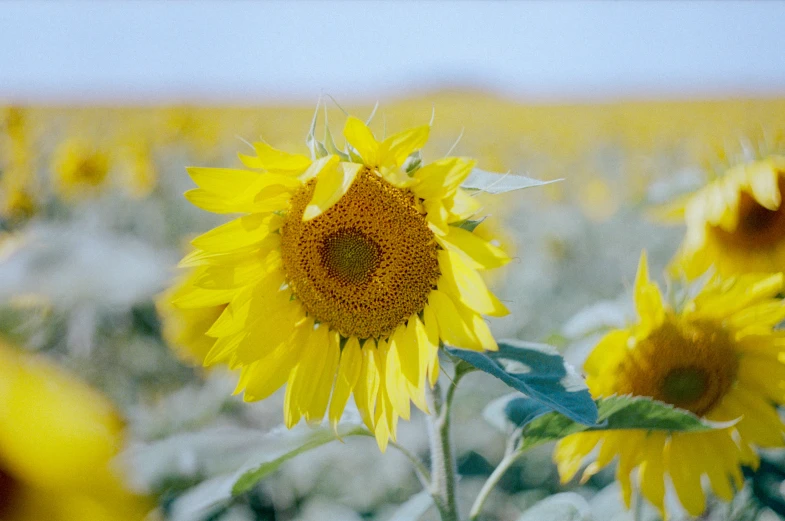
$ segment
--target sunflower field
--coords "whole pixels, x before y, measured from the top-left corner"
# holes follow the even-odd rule
[[[2,238],[0,243],[2,392],[0,508],[4,519],[242,519],[691,519],[773,519],[783,514],[783,423],[776,407],[785,401],[785,341],[778,324],[785,318],[781,197],[785,168],[781,136],[782,100],[555,106],[526,106],[479,93],[438,92],[373,106],[264,107],[70,108],[7,106],[2,111]]]
[[[434,74],[437,81],[370,96],[321,94],[315,104],[293,99],[177,101],[168,96],[136,103],[132,83],[115,98],[28,98],[9,88],[0,69],[0,521],[776,521],[785,514],[785,96],[713,94],[539,100]],[[5,13],[46,13],[44,6],[0,8],[0,41],[14,40],[14,28],[2,29]],[[357,82],[373,64],[343,60],[342,76]],[[259,19],[259,30],[283,38],[287,24]],[[411,64],[428,53],[402,40],[400,52]],[[89,56],[106,28],[91,21]],[[463,7],[434,2],[447,19]],[[56,18],[30,16],[48,33]],[[394,53],[377,52],[380,65],[395,62]],[[281,55],[296,69],[298,48]],[[371,4],[333,2],[364,12]],[[373,7],[388,16],[400,4]],[[130,9],[113,5],[102,16]],[[233,38],[217,29],[213,40]],[[525,7],[532,16],[546,4]],[[82,4],[86,16],[99,4]]]

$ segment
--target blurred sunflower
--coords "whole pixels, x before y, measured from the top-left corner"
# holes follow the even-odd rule
[[[785,270],[785,209],[782,205],[782,194],[785,187],[785,157],[774,155],[763,159],[739,165],[730,169],[723,175],[687,198],[683,206],[684,220],[687,226],[686,236],[673,265],[674,272],[683,272],[690,280],[705,272],[710,266],[714,266],[720,275],[727,276],[743,273],[773,273]]]
[[[350,116],[344,129],[348,152],[337,151],[332,143],[313,143],[316,159],[277,150],[264,143],[255,143],[256,156],[239,156],[248,169],[190,168],[189,173],[198,187],[185,195],[197,207],[213,212],[246,214],[193,240],[196,250],[184,258],[180,266],[200,268],[191,282],[180,288],[172,303],[179,309],[210,309],[230,303],[205,333],[216,341],[204,359],[205,365],[223,363],[242,370],[237,389],[247,401],[264,399],[286,383],[284,414],[287,427],[301,421],[320,422],[326,413],[336,426],[352,393],[367,427],[374,432],[381,450],[395,437],[398,418],[409,419],[411,401],[424,411],[426,380],[433,384],[438,377],[438,349],[441,341],[470,350],[497,349],[483,315],[502,316],[508,311],[488,289],[476,270],[499,267],[510,260],[502,251],[460,225],[479,210],[479,203],[459,187],[475,164],[464,158],[449,157],[420,167],[419,151],[428,139],[429,125],[404,131],[378,142],[364,123]]]
[[[59,194],[67,199],[76,199],[96,194],[108,179],[111,165],[111,159],[109,151],[98,147],[94,144],[79,138],[72,138],[64,141],[55,150],[52,167],[55,176],[54,181],[55,188]]]
[[[730,500],[742,481],[741,465],[757,466],[758,458],[753,447],[782,447],[785,428],[776,411],[776,405],[785,403],[785,332],[774,328],[785,317],[785,303],[775,297],[783,288],[783,275],[747,275],[725,280],[716,279],[707,285],[679,311],[664,306],[658,287],[649,280],[645,254],[641,259],[635,286],[635,302],[640,321],[628,329],[614,330],[601,340],[586,360],[587,384],[595,397],[627,394],[650,397],[690,411],[711,421],[729,421],[741,418],[733,427],[701,433],[673,433],[630,430],[584,433],[568,436],[557,445],[554,455],[563,481],[570,481],[597,444],[601,444],[597,458],[584,472],[584,480],[618,457],[617,477],[621,483],[625,501],[629,507],[632,487],[631,474],[636,467],[639,491],[664,514],[665,474],[669,475],[680,501],[690,514],[699,515],[705,508],[705,497],[700,478],[707,476],[714,492],[723,500]]]
[[[27,113],[24,109],[17,107],[8,107],[2,111],[3,117],[2,133],[0,133],[0,216],[14,219],[30,217],[36,212],[36,202],[32,195],[36,193],[37,183],[35,178],[34,153],[34,148],[31,142]]]
[[[152,507],[151,502],[126,490],[110,465],[122,442],[123,425],[107,401],[91,389],[41,359],[21,354],[0,342],[0,519],[7,521],[103,521],[107,519],[137,521],[144,518]]]

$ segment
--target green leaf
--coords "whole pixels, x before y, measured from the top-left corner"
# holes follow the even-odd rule
[[[409,155],[403,164],[403,168],[406,173],[410,175],[414,174],[422,165],[422,155],[420,150],[416,150]]]
[[[473,232],[479,224],[481,224],[485,220],[485,216],[483,218],[475,220],[467,219],[450,225],[455,226],[461,228],[470,232]]]
[[[316,432],[303,443],[283,453],[271,454],[269,459],[263,461],[253,468],[244,472],[237,478],[232,487],[232,495],[237,496],[253,488],[258,482],[277,470],[285,462],[305,452],[339,439],[332,430],[324,429]],[[362,427],[355,427],[341,433],[341,437],[367,434],[367,430]]]
[[[515,340],[503,340],[498,342],[498,351],[477,352],[452,348],[447,349],[449,353],[467,362],[476,368],[492,375],[551,410],[559,411],[576,422],[592,425],[597,422],[597,408],[584,382],[551,346]]]
[[[518,450],[525,450],[546,442],[560,439],[568,435],[580,432],[628,429],[640,429],[652,431],[683,432],[700,432],[730,427],[737,422],[714,422],[702,419],[688,411],[676,408],[671,405],[644,397],[635,397],[627,395],[597,399],[598,419],[597,424],[589,426],[578,423],[557,412],[549,412],[533,419],[529,418],[532,406],[527,398],[519,398],[510,401],[504,409],[511,422],[516,416],[524,418],[528,423],[522,425],[523,442]]]
[[[498,194],[516,190],[545,185],[560,181],[561,179],[547,181],[543,181],[519,175],[508,173],[497,173],[484,171],[480,169],[475,168],[461,185],[462,188],[470,190],[477,190],[493,194]]]

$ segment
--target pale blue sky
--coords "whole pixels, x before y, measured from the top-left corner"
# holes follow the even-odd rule
[[[323,91],[341,99],[360,98],[371,100],[434,87],[460,85],[480,87],[527,101],[574,101],[658,97],[674,98],[785,95],[785,2],[657,2],[635,3],[609,2],[345,2],[145,2],[0,1],[0,101],[162,102],[179,101],[261,102],[276,100],[311,103]]]

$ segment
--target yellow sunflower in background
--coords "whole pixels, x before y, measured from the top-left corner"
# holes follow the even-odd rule
[[[54,153],[52,168],[54,175],[54,186],[57,192],[66,199],[77,199],[96,194],[108,179],[111,165],[111,159],[109,151],[98,147],[94,144],[80,138],[72,138],[64,141],[58,146]]]
[[[108,520],[141,521],[153,506],[151,501],[128,491],[112,468],[111,461],[122,446],[123,425],[109,403],[94,391],[42,359],[22,354],[0,342],[0,519],[7,521],[104,521]]]
[[[683,272],[690,280],[700,275],[713,265],[722,277],[745,273],[779,272],[785,270],[785,208],[782,204],[782,194],[785,187],[785,157],[776,155],[731,168],[723,175],[688,198],[684,207],[684,218],[687,228],[686,236],[672,267],[676,273]]]
[[[646,259],[642,256],[634,289],[639,322],[627,329],[613,331],[604,337],[589,356],[585,364],[588,386],[595,397],[627,394],[650,397],[690,411],[713,422],[741,419],[731,428],[699,433],[672,433],[631,430],[584,433],[568,436],[557,445],[554,455],[563,481],[570,480],[596,445],[600,444],[597,459],[585,469],[584,478],[591,476],[618,456],[617,477],[622,485],[625,501],[629,507],[632,487],[631,474],[637,467],[637,480],[641,493],[664,514],[665,474],[669,475],[681,503],[691,515],[699,515],[705,508],[705,497],[700,478],[707,476],[713,490],[721,499],[730,500],[742,483],[741,465],[757,466],[758,460],[754,447],[782,447],[785,428],[776,411],[776,405],[785,403],[785,332],[774,328],[785,317],[785,303],[775,297],[783,288],[783,275],[746,275],[724,280],[716,279],[707,285],[679,311],[664,306],[658,287],[648,279]]]
[[[475,164],[465,158],[448,157],[420,167],[415,153],[427,142],[430,126],[412,128],[378,142],[364,123],[350,116],[344,128],[348,154],[318,144],[319,159],[279,151],[262,142],[254,145],[256,156],[239,156],[248,169],[190,168],[188,172],[199,187],[186,193],[188,201],[211,212],[247,214],[194,239],[195,251],[185,257],[180,266],[197,268],[191,283],[181,287],[171,304],[180,309],[211,309],[229,303],[205,334],[215,340],[203,364],[223,363],[242,370],[237,389],[247,401],[264,399],[286,383],[284,421],[290,428],[303,418],[310,423],[319,423],[325,415],[336,425],[352,393],[366,425],[374,432],[381,450],[395,437],[398,418],[409,419],[411,401],[424,411],[426,382],[434,383],[438,376],[438,349],[441,341],[462,348],[488,351],[498,348],[482,315],[501,316],[508,310],[488,289],[477,271],[501,266],[510,260],[501,250],[459,225],[479,210],[479,204],[460,187]]]

